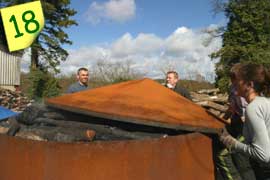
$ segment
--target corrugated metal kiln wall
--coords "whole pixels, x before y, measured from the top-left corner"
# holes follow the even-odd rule
[[[9,54],[11,53],[6,53],[1,45],[0,46],[0,85],[8,85],[6,86],[20,85],[20,70],[21,56],[19,53],[15,53]]]
[[[170,137],[159,139],[153,139],[138,141],[118,141],[104,142],[82,143],[73,143],[69,144],[49,142],[41,142],[22,139],[0,135],[0,180],[73,180],[77,179],[82,180],[109,180],[171,180],[194,180],[201,179],[214,180],[214,167],[212,157],[212,147],[210,138],[201,134],[193,133],[193,134]]]

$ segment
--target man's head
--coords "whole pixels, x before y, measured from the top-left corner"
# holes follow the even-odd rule
[[[239,71],[242,65],[243,64],[237,63],[235,64],[234,64],[230,70],[230,74],[228,75],[230,75],[231,83],[234,85],[236,85],[237,74]]]
[[[80,84],[85,85],[87,86],[88,84],[88,80],[89,76],[88,69],[86,68],[79,68],[77,72],[77,80],[78,80]]]
[[[173,88],[175,87],[177,82],[178,82],[178,73],[175,71],[168,71],[166,75],[166,83],[169,88]]]

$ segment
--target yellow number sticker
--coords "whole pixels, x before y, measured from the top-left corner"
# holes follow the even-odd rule
[[[36,38],[44,26],[44,18],[42,8],[40,1],[33,1],[35,2],[26,3],[1,9],[1,13],[7,41],[9,50],[10,52],[26,48],[30,46]]]

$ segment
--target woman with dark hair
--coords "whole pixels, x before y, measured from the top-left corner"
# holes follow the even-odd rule
[[[248,154],[253,160],[253,165],[257,179],[263,180],[264,179],[270,179],[270,99],[266,98],[267,95],[269,95],[270,81],[270,75],[268,70],[261,65],[251,64],[243,64],[237,68],[236,77],[236,86],[238,95],[244,97],[248,103],[245,114],[245,120],[243,130],[243,134],[245,138],[245,144],[233,138],[225,129],[219,138],[225,145],[229,149]]]

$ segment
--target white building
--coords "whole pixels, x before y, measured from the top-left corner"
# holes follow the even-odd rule
[[[16,87],[20,86],[20,66],[21,62],[22,52],[9,53],[7,49],[2,45],[0,43],[0,87],[12,90],[14,90],[17,88]]]

